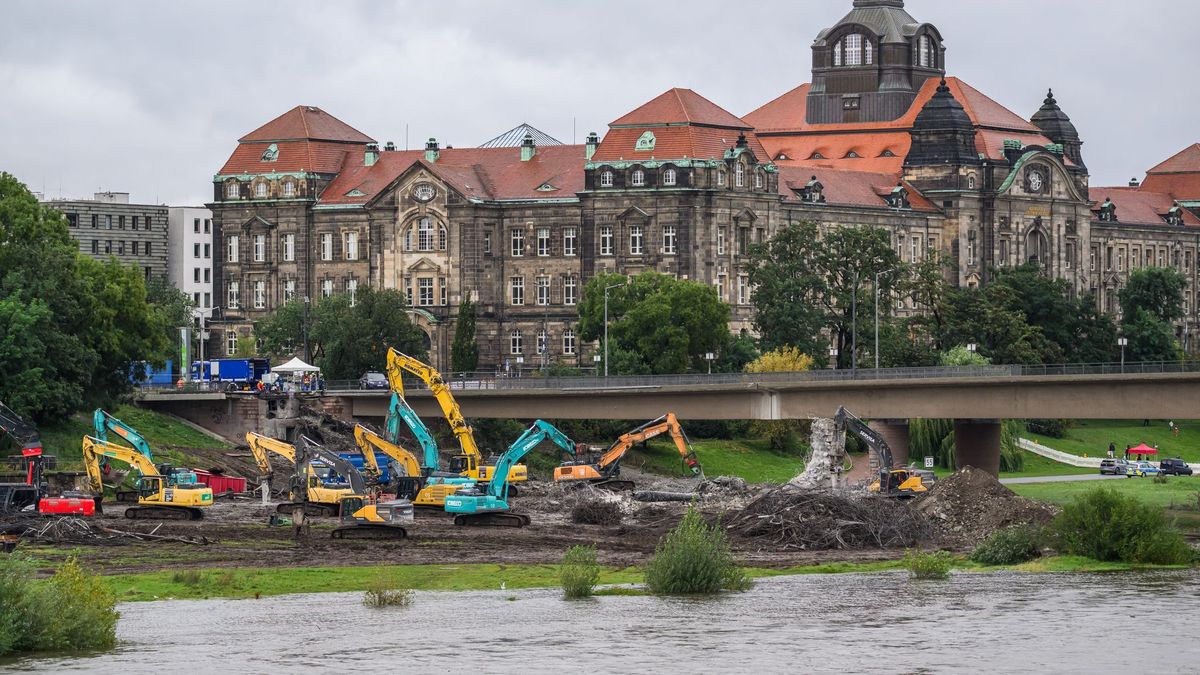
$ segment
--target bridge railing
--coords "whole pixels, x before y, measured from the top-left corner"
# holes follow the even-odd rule
[[[455,390],[604,390],[713,385],[743,385],[749,387],[769,387],[774,384],[935,379],[944,378],[974,378],[1143,375],[1200,372],[1200,362],[1194,361],[1171,362],[1029,365],[1002,365],[841,370],[826,369],[803,372],[759,373],[694,373],[673,375],[603,376],[588,375],[578,376],[546,375],[537,370],[459,373],[445,375],[448,385]],[[176,392],[186,394],[223,391],[224,387],[214,382],[206,388],[203,383],[192,383],[181,388],[171,385],[148,385],[140,387],[143,391],[161,393]],[[358,380],[331,381],[324,382],[326,393],[374,391],[362,389]],[[406,380],[406,387],[415,390],[425,389],[423,382]]]

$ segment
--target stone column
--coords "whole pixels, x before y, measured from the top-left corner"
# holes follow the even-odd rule
[[[910,456],[909,439],[909,421],[904,419],[886,419],[882,420],[871,420],[868,426],[882,436],[893,454],[894,467],[902,467],[908,465]],[[871,456],[872,470],[878,470],[881,459],[872,451]]]
[[[1001,436],[1001,424],[999,420],[955,420],[954,432],[955,438],[955,454],[956,464],[960,469],[966,466],[971,466],[986,471],[998,478],[1000,471]]]

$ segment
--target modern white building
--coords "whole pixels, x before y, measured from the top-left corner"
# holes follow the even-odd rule
[[[175,286],[189,296],[197,309],[204,310],[213,308],[213,255],[212,214],[209,209],[201,207],[170,207],[169,212],[169,257],[168,266],[170,279]]]

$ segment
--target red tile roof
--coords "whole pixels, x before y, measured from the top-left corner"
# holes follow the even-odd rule
[[[539,146],[533,160],[520,162],[521,148],[471,148],[442,150],[439,159],[433,163],[426,162],[424,151],[383,151],[374,167],[364,167],[361,159],[348,163],[342,173],[326,188],[319,201],[321,205],[344,205],[365,204],[376,197],[398,178],[418,164],[424,167],[466,197],[484,200],[536,200],[574,197],[584,186],[585,145]],[[537,189],[548,184],[558,189],[542,192]],[[346,195],[357,189],[363,196],[350,197]]]
[[[1149,170],[1141,189],[1153,192],[1167,193],[1179,200],[1200,200],[1200,144],[1194,144]]]
[[[871,208],[887,208],[885,197],[898,185],[902,185],[909,191],[909,201],[913,211],[936,212],[938,208],[914,187],[902,181],[899,172],[873,172],[792,166],[780,166],[779,190],[782,196],[793,201],[798,199],[796,191],[806,186],[815,177],[822,184],[826,204],[838,206],[851,206]]]
[[[752,126],[690,89],[675,88],[668,91],[611,123],[610,127],[633,125],[685,124],[714,126],[749,130]]]
[[[739,136],[745,133],[748,147],[761,163],[769,163],[772,159],[755,134],[736,129],[686,126],[661,126],[663,127],[613,128],[605,135],[592,160],[598,162],[695,159],[722,159],[726,151],[736,147]],[[635,151],[637,141],[647,131],[653,131],[656,137],[655,149],[647,151]]]
[[[361,164],[364,146],[339,143],[300,140],[276,143],[278,153],[276,161],[263,161],[263,153],[270,145],[265,143],[240,143],[218,173],[222,175],[307,172],[324,173],[337,173],[344,163],[351,163],[355,157]]]
[[[816,167],[833,167],[849,170],[899,172],[911,145],[910,131],[918,114],[936,91],[938,80],[930,79],[925,83],[908,112],[896,120],[885,122],[834,124],[808,124],[806,120],[808,84],[802,85],[747,115],[745,119],[754,126],[763,144],[777,162]],[[1051,143],[1035,126],[957,78],[947,78],[947,85],[977,128],[977,146],[980,152],[990,159],[1003,159],[1003,141],[1007,139],[1019,140],[1028,145],[1046,145]],[[780,153],[786,154],[787,160],[777,160]],[[893,157],[882,156],[889,150]],[[857,154],[858,158],[849,157],[850,152]],[[818,152],[822,159],[813,157]]]
[[[1107,199],[1111,199],[1117,208],[1116,216],[1119,223],[1130,224],[1167,225],[1163,218],[1174,205],[1176,200],[1169,194],[1148,191],[1143,188],[1131,187],[1091,187],[1089,195],[1094,204],[1092,210],[1098,212],[1099,206]],[[1200,218],[1183,208],[1184,226],[1200,226]]]
[[[305,139],[352,143],[371,143],[372,139],[333,116],[314,106],[297,106],[241,138],[238,142],[268,142]]]

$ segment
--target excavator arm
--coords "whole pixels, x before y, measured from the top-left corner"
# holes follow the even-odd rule
[[[834,421],[837,426],[854,434],[879,454],[882,470],[889,471],[894,468],[894,460],[892,452],[884,439],[859,418],[848,411],[845,407],[840,407],[835,415]]]
[[[83,460],[88,478],[89,486],[96,495],[103,495],[102,475],[99,462],[100,457],[111,458],[129,465],[140,473],[143,479],[157,479],[160,483],[162,479],[152,461],[136,450],[100,439],[84,435],[82,443]]]
[[[427,385],[437,401],[464,454],[474,459],[477,464],[482,457],[473,437],[472,430],[467,424],[455,399],[439,372],[430,366],[414,358],[401,353],[394,349],[388,349],[387,374],[392,390],[403,396],[404,388],[402,378],[403,373],[407,372],[419,378]]]
[[[413,453],[402,447],[384,438],[362,425],[356,425],[354,433],[356,442],[363,456],[366,463],[376,474],[380,473],[379,464],[375,454],[377,450],[399,463],[405,472],[406,476],[415,477],[420,475],[421,467]]]
[[[21,449],[32,449],[41,447],[40,435],[37,429],[9,408],[0,401],[0,433],[9,435]]]
[[[509,485],[506,478],[510,469],[544,440],[550,440],[560,447],[574,452],[577,447],[575,442],[551,424],[542,420],[538,420],[523,433],[498,460],[495,471],[488,484],[487,493],[501,500],[506,500]]]
[[[652,439],[664,433],[670,433],[678,451],[692,472],[697,475],[701,474],[701,469],[684,431],[673,412],[651,421],[619,437],[615,444],[601,456],[596,466],[601,470],[606,470],[621,460],[633,445]]]
[[[269,479],[273,472],[273,468],[270,462],[268,453],[273,453],[282,457],[287,461],[292,463],[296,462],[296,447],[288,443],[252,432],[247,432],[245,437],[250,449],[263,477]]]
[[[111,431],[127,442],[135,449],[153,463],[153,454],[149,444],[136,430],[102,409],[98,408],[93,412],[94,438],[107,443],[108,439],[107,432]]]
[[[356,495],[363,495],[367,493],[365,480],[361,473],[352,463],[335,453],[324,448],[306,436],[301,436],[299,446],[297,450],[297,465],[302,459],[306,468],[313,460],[318,460],[330,466],[335,472],[349,480],[351,488]]]
[[[387,441],[395,445],[399,443],[401,421],[407,426],[422,448],[423,456],[422,468],[430,473],[440,471],[440,461],[437,444],[428,428],[403,397],[402,392],[393,386],[393,390],[387,418]]]

